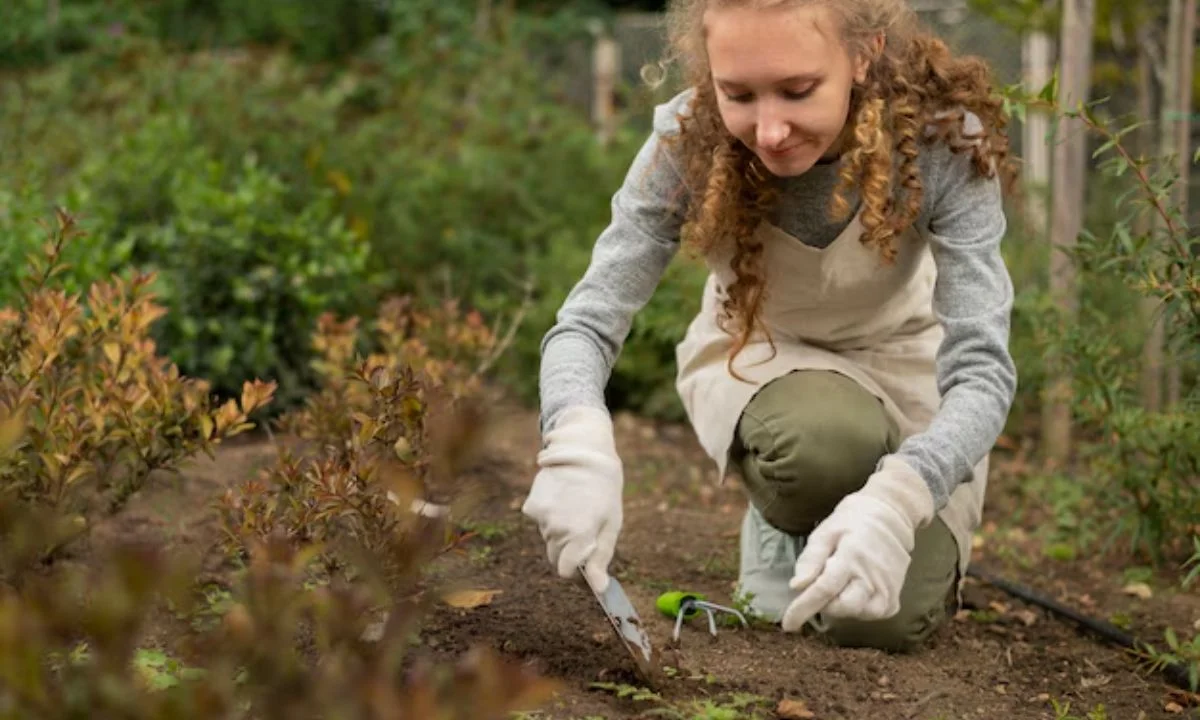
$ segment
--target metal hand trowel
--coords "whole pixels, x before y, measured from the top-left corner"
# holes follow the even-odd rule
[[[579,571],[588,587],[596,598],[620,640],[634,659],[638,673],[644,680],[650,681],[654,675],[654,659],[650,640],[638,614],[619,582],[614,577],[610,577],[608,586],[603,593],[597,592],[588,579],[581,565]]]

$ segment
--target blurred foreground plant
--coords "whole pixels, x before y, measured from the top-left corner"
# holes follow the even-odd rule
[[[392,601],[382,584],[361,581],[314,588],[306,583],[309,556],[279,537],[253,545],[248,568],[233,593],[234,603],[219,625],[193,640],[186,674],[164,687],[154,687],[134,664],[152,611],[164,596],[186,603],[193,569],[156,547],[124,545],[104,556],[92,570],[71,571],[38,580],[21,591],[0,588],[0,718],[119,718],[159,720],[256,718],[262,720],[306,718],[460,718],[464,720],[507,717],[511,712],[530,709],[545,701],[557,687],[484,649],[472,650],[452,664],[435,666],[422,658],[409,658],[409,639],[419,619],[419,603],[408,599]],[[369,636],[370,609],[382,605],[390,610],[378,638]],[[425,537],[436,536],[438,521],[422,517]]]

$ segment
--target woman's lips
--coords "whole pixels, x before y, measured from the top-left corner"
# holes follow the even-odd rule
[[[763,153],[769,157],[776,159],[782,158],[788,156],[798,149],[801,145],[793,145],[780,149],[760,149]]]

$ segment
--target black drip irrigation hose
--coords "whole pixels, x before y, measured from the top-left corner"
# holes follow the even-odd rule
[[[1070,620],[1108,641],[1138,653],[1147,653],[1151,650],[1150,646],[1108,622],[1088,616],[1019,584],[1009,581],[973,567],[969,567],[966,574],[1022,600],[1041,607]],[[1192,691],[1188,667],[1181,662],[1164,662],[1160,670],[1167,680],[1172,684],[1186,691]]]

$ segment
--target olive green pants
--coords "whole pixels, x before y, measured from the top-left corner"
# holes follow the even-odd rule
[[[739,422],[731,457],[741,473],[751,505],[743,525],[741,582],[747,589],[763,591],[768,617],[780,612],[785,596],[773,589],[781,582],[785,585],[803,540],[845,495],[861,489],[883,455],[896,451],[899,441],[898,428],[879,400],[854,381],[833,371],[796,371],[767,384],[748,404]],[[816,630],[838,645],[908,651],[916,649],[945,621],[958,577],[958,545],[946,524],[939,518],[916,533],[914,550],[900,598],[900,613],[880,621],[837,619],[813,623]]]

